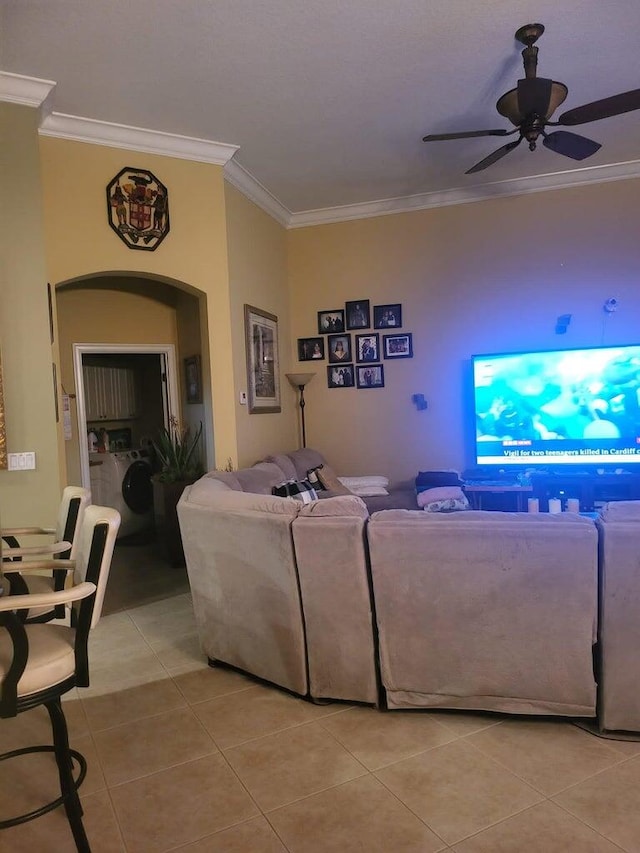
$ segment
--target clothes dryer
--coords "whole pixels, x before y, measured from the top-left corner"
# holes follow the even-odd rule
[[[89,457],[92,503],[115,508],[121,515],[121,522],[118,539],[153,527],[153,491],[151,479],[152,469],[145,449],[106,453],[92,453]]]

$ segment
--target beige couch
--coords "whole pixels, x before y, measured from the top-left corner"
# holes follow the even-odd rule
[[[608,503],[597,522],[600,535],[600,606],[598,656],[599,682],[598,716],[600,728],[604,731],[626,730],[640,732],[640,501]]]
[[[381,676],[389,708],[460,708],[530,714],[595,716],[596,690],[592,661],[597,615],[597,531],[593,522],[580,516],[472,511],[444,514],[391,510],[374,514],[368,523],[368,538],[380,650]]]
[[[209,473],[183,493],[178,512],[201,646],[210,659],[219,660],[312,699],[345,699],[397,708],[464,708],[527,714],[595,716],[596,690],[592,661],[597,615],[597,527],[591,520],[565,514],[559,516],[473,511],[445,514],[393,509],[369,515],[363,500],[355,496],[333,496],[310,504],[271,495],[271,488],[293,472],[277,455],[246,470]],[[307,449],[287,456],[300,479],[318,459]]]
[[[368,511],[360,498],[350,495],[304,504],[294,499],[240,490],[235,484],[265,488],[277,474],[273,462],[230,475],[214,471],[186,489],[177,507],[201,647],[210,659],[224,662],[312,699],[341,699],[374,704],[378,701],[373,627],[364,530]]]

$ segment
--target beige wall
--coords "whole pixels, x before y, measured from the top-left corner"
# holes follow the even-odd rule
[[[248,414],[248,407],[239,404],[239,392],[247,389],[247,378],[244,339],[234,349],[235,404],[240,466],[252,464],[266,454],[280,450],[290,450],[300,445],[297,430],[297,403],[294,391],[286,380],[285,373],[291,371],[291,328],[289,316],[289,296],[287,287],[286,230],[230,185],[225,184],[227,218],[228,248],[232,322],[234,330],[243,329],[244,319],[244,303],[278,316],[282,410],[280,414]]]
[[[192,292],[205,293],[207,302],[206,323],[202,345],[210,361],[207,372],[212,382],[204,405],[207,422],[212,423],[215,410],[215,458],[237,458],[235,396],[233,382],[233,348],[237,343],[239,331],[232,328],[228,281],[225,208],[222,167],[51,138],[40,138],[42,165],[48,275],[55,285],[75,279],[103,274],[135,274],[177,284]],[[171,232],[154,252],[133,250],[123,243],[108,225],[105,192],[106,184],[126,165],[150,170],[168,187],[171,224]]]
[[[18,472],[0,471],[0,518],[5,526],[53,525],[60,497],[61,479],[55,415],[47,292],[47,276],[43,243],[42,199],[37,131],[37,112],[30,108],[0,103],[0,196],[2,200],[0,219],[0,331],[8,452],[36,451],[36,470]]]
[[[414,359],[384,362],[386,388],[369,390],[327,389],[326,362],[293,365],[319,371],[305,393],[308,443],[327,455],[342,474],[382,473],[401,480],[429,467],[465,467],[471,461],[465,451],[464,421],[470,410],[462,385],[471,354],[537,348],[561,348],[639,341],[640,212],[637,202],[640,180],[589,186],[289,231],[289,269],[292,327],[291,352],[295,359],[296,338],[317,335],[316,311],[344,307],[345,300],[370,299],[372,305],[400,302],[403,307],[403,330],[413,332]],[[566,335],[555,335],[556,317],[567,312],[574,315]],[[611,295],[620,299],[620,310],[607,318],[601,306]],[[430,408],[418,412],[410,400],[415,392],[424,394]]]

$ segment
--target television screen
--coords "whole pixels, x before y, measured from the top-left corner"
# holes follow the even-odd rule
[[[475,402],[475,464],[526,467],[586,464],[597,467],[614,465],[618,467],[640,462],[640,344],[563,350],[473,356],[473,387]]]

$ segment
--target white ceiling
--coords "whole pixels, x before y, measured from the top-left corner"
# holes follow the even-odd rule
[[[540,41],[538,74],[566,83],[570,94],[559,112],[640,86],[638,51],[640,4],[635,0],[345,0],[0,0],[0,70],[55,81],[54,112],[240,146],[234,159],[291,213],[402,198],[410,208],[412,197],[455,190],[460,194],[498,194],[515,182],[547,175],[546,186],[576,179],[600,179],[609,175],[640,174],[640,111],[574,128],[603,145],[592,158],[578,163],[541,147],[531,154],[525,144],[482,173],[467,176],[463,172],[505,142],[492,137],[424,144],[420,139],[429,133],[509,126],[495,111],[495,101],[522,76],[521,45],[512,37],[519,26],[537,20],[547,27]]]

